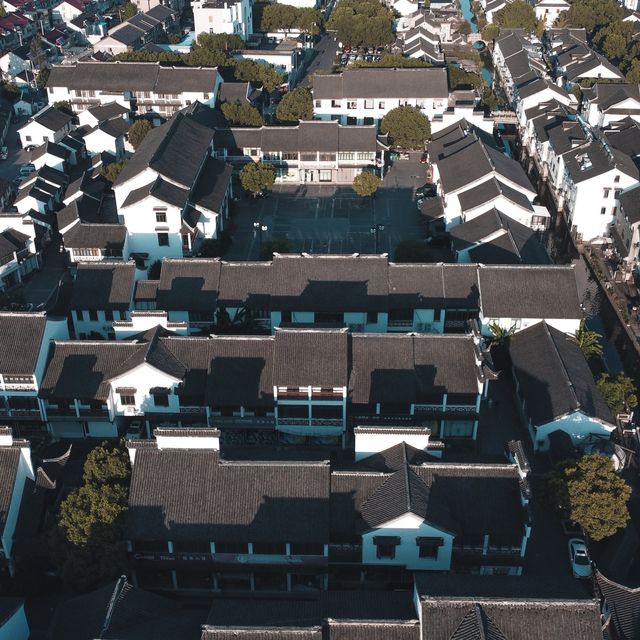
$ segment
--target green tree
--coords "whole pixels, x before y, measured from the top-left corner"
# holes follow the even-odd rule
[[[381,179],[376,175],[368,171],[363,171],[354,178],[352,185],[353,189],[359,196],[364,198],[375,195],[381,183]]]
[[[275,181],[276,173],[274,166],[272,164],[259,162],[257,163],[252,162],[244,166],[240,173],[240,181],[243,188],[247,191],[255,194],[272,187]]]
[[[144,139],[154,126],[146,119],[141,119],[133,123],[129,129],[127,136],[130,143],[136,151]]]
[[[634,59],[631,63],[626,75],[626,78],[629,83],[636,84],[640,84],[640,59]]]
[[[52,557],[63,579],[68,585],[81,590],[91,589],[113,579],[126,570],[126,547],[124,542],[130,472],[127,452],[124,448],[105,442],[90,453],[85,463],[82,486],[70,493],[60,505],[56,526],[51,536]]]
[[[454,90],[458,88],[464,88],[473,87],[480,88],[484,86],[484,82],[481,76],[475,73],[465,71],[455,64],[449,64],[447,68],[449,87],[450,90]]]
[[[291,5],[275,3],[267,5],[263,8],[260,26],[260,31],[265,32],[283,31],[288,32],[297,24],[299,13],[299,9]]]
[[[486,342],[490,345],[508,346],[511,336],[515,333],[516,327],[512,326],[507,329],[496,323],[492,323],[488,327],[491,335],[486,338]]]
[[[37,84],[41,87],[45,87],[48,81],[50,74],[50,69],[46,67],[42,67],[36,75],[36,80]]]
[[[136,15],[138,12],[137,6],[131,1],[126,1],[120,9],[120,18],[123,22]]]
[[[53,107],[60,111],[65,113],[69,115],[74,115],[73,109],[71,103],[68,101],[57,101],[53,103]]]
[[[113,183],[117,178],[120,173],[128,161],[124,159],[123,161],[111,163],[107,165],[102,167],[100,171],[101,176],[105,178],[108,182]]]
[[[195,46],[211,51],[222,51],[242,49],[244,48],[245,44],[241,37],[236,34],[217,33],[213,34],[202,32],[197,37]]]
[[[469,35],[471,32],[471,27],[469,23],[465,21],[458,27],[458,33],[462,35]]]
[[[574,0],[569,10],[560,15],[557,22],[559,26],[569,26],[573,27],[584,28],[592,34],[597,29],[621,20],[624,14],[623,8],[614,0]]]
[[[607,373],[603,373],[597,381],[597,386],[604,398],[611,412],[615,415],[633,410],[638,404],[636,387],[632,379],[620,372],[614,379]]]
[[[236,81],[246,81],[261,84],[268,92],[272,91],[283,83],[283,76],[276,71],[271,65],[264,64],[260,64],[251,60],[239,60],[232,63],[234,71],[234,77]]]
[[[568,337],[568,339],[579,346],[583,354],[587,359],[594,356],[601,356],[603,352],[602,346],[599,340],[603,337],[598,332],[587,329],[584,319],[582,320],[578,329],[574,335]]]
[[[382,133],[389,135],[390,142],[394,146],[403,149],[423,149],[425,141],[429,139],[431,134],[429,120],[417,107],[409,106],[400,106],[388,112],[384,117],[381,122],[380,128]]]
[[[497,38],[499,34],[500,27],[496,24],[492,23],[488,23],[483,29],[481,33],[482,39],[486,42],[491,42]]]
[[[538,24],[535,11],[531,5],[524,0],[516,0],[496,13],[493,23],[500,27],[513,28],[521,28],[529,32],[535,32]]]
[[[317,35],[323,30],[323,17],[321,12],[310,7],[298,9],[296,25],[301,32],[311,35]]]
[[[338,40],[344,45],[357,46],[364,44],[371,46],[382,46],[392,43],[396,38],[393,30],[394,20],[394,15],[392,11],[376,0],[341,0],[334,9],[326,26],[328,30],[336,31]]]
[[[2,91],[4,97],[9,101],[13,103],[17,101],[21,96],[21,91],[15,83],[8,83],[3,86]]]
[[[615,473],[612,461],[608,458],[599,454],[592,454],[583,457],[576,461],[566,461],[559,464],[547,477],[547,496],[552,506],[562,517],[567,518],[581,525],[589,537],[595,541],[603,540],[628,524],[629,520],[628,501],[631,495],[631,487]]]
[[[276,117],[280,123],[296,124],[301,120],[313,120],[313,100],[309,90],[303,87],[299,87],[284,95],[276,110]]]
[[[231,125],[240,126],[259,127],[263,125],[264,121],[261,115],[257,109],[249,104],[244,104],[227,102],[222,104],[221,109],[225,118]]]

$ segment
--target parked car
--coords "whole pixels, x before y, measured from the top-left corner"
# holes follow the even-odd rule
[[[592,570],[591,561],[588,554],[587,548],[583,540],[579,538],[571,538],[568,543],[569,554],[571,566],[574,577],[579,578],[587,578],[592,576]]]
[[[6,146],[4,146],[0,148],[0,160],[6,160],[8,157],[8,147]]]

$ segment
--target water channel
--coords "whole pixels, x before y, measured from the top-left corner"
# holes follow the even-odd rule
[[[470,26],[472,33],[478,33],[478,27],[475,21],[475,17],[471,9],[471,0],[460,0],[460,6],[463,16]],[[485,66],[481,70],[481,75],[489,87],[491,87],[493,82],[491,73]]]

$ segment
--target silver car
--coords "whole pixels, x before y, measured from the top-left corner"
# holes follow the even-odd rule
[[[574,577],[579,578],[587,578],[592,576],[592,570],[591,561],[588,554],[587,548],[583,540],[579,538],[573,538],[569,540],[568,545],[571,566]]]

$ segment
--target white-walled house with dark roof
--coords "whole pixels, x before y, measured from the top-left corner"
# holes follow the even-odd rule
[[[445,67],[389,69],[373,68],[348,69],[339,74],[331,75],[317,75],[314,79],[313,93],[314,103],[314,116],[322,120],[337,120],[342,124],[377,124],[389,111],[400,106],[413,106],[419,108],[430,120],[447,110],[449,93],[448,88],[447,71]]]
[[[22,147],[35,146],[39,146],[47,142],[58,142],[63,138],[74,128],[72,116],[50,105],[48,105],[29,119],[18,131]]]
[[[20,424],[40,430],[44,430],[44,415],[38,395],[46,366],[50,341],[57,339],[68,339],[69,335],[66,318],[47,318],[44,313],[10,312],[0,312],[0,342],[2,346],[0,350],[0,418],[4,424]]]
[[[163,67],[158,63],[106,62],[78,62],[71,65],[53,65],[47,84],[48,102],[69,101],[76,112],[95,106],[116,102],[129,110],[135,107],[139,113],[153,112],[167,117],[197,101],[213,107],[216,103],[218,90],[222,80],[216,68],[192,67]]]
[[[543,321],[510,337],[509,348],[516,391],[520,411],[530,435],[535,450],[547,451],[550,446],[550,435],[557,431],[566,433],[576,447],[593,435],[607,440],[616,428],[615,419],[596,385],[592,374],[579,346],[564,333]]]
[[[25,440],[14,439],[11,427],[1,426],[0,431],[0,556],[7,564],[10,574],[13,574],[14,568],[12,551],[14,542],[13,538],[17,523],[22,499],[24,486],[27,479],[35,480],[29,441]],[[3,632],[0,626],[0,638]]]

